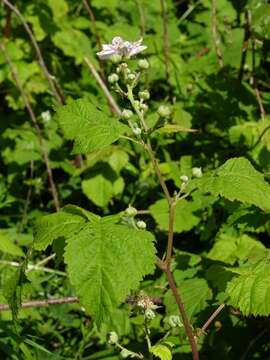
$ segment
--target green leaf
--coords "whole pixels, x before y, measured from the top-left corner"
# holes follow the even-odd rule
[[[170,360],[172,359],[172,355],[171,351],[167,346],[160,344],[159,344],[151,347],[151,351],[155,356],[160,358],[162,360]]]
[[[174,276],[182,298],[188,318],[191,319],[207,307],[207,301],[211,299],[212,295],[211,291],[208,286],[207,281],[201,278],[197,278],[182,280],[181,271],[179,271],[179,275],[180,281],[178,279],[178,271],[174,271]],[[173,295],[171,291],[169,291],[165,294],[164,303],[166,307],[167,313],[172,314],[178,313],[178,308]]]
[[[270,313],[270,284],[269,280],[270,276],[270,268],[268,263],[264,261],[264,263],[260,266],[252,266],[241,269],[243,270],[241,275],[233,278],[227,285],[226,293],[229,298],[229,304],[235,307],[240,309],[243,315],[247,316],[252,315],[259,316],[268,316]]]
[[[82,304],[99,325],[110,318],[115,309],[125,298],[131,290],[137,288],[144,275],[151,273],[154,269],[155,257],[154,237],[151,233],[116,224],[119,219],[118,215],[101,218],[76,206],[68,206],[58,213],[46,216],[36,222],[34,234],[36,248],[44,249],[55,240],[61,237],[65,239],[67,244],[64,257],[67,264],[71,282],[74,286]]]
[[[2,252],[6,253],[16,256],[24,257],[24,253],[20,247],[13,243],[11,239],[2,231],[0,231],[0,252]]]
[[[60,212],[45,216],[37,220],[34,225],[34,244],[35,248],[39,250],[43,250],[53,243],[52,242],[58,238],[62,237],[66,237],[73,234],[74,232],[79,231],[81,225],[85,224],[87,221],[94,220],[98,218],[97,216],[78,207],[72,205],[68,205]]]
[[[191,187],[197,187],[202,191],[206,193],[209,192],[216,196],[220,195],[232,201],[237,200],[244,203],[255,205],[266,211],[270,211],[270,186],[264,179],[264,175],[256,170],[254,168],[248,160],[244,158],[232,158],[216,170],[209,175],[204,176],[191,182]]]
[[[75,153],[86,153],[100,149],[118,140],[121,134],[128,130],[127,126],[121,123],[116,119],[107,115],[98,109],[91,103],[85,99],[80,99],[74,101],[71,103],[62,107],[57,110],[57,118],[67,139],[71,139],[75,141],[73,151]]]
[[[262,258],[266,255],[267,250],[262,243],[256,240],[245,234],[239,236],[235,236],[228,234],[220,234],[217,239],[213,247],[207,256],[208,257],[214,260],[221,261],[233,265],[236,260],[246,260],[249,258]]]
[[[201,203],[193,201],[188,201],[184,199],[177,203],[175,211],[175,224],[174,228],[175,232],[179,233],[190,230],[199,223],[201,219],[199,215],[195,214],[197,210],[201,209]],[[149,207],[150,213],[154,218],[158,225],[161,230],[168,231],[168,205],[166,199],[161,199]]]
[[[151,273],[154,269],[155,255],[154,238],[150,232],[135,230],[122,225],[113,224],[101,221],[93,223],[87,222],[76,235],[67,237],[68,244],[65,253],[65,260],[67,264],[71,282],[74,286],[80,298],[83,305],[86,309],[94,318],[98,325],[110,318],[114,309],[123,301],[130,291],[137,288],[144,275]]]

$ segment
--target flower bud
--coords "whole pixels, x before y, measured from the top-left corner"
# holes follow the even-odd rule
[[[149,67],[149,62],[145,59],[140,59],[138,62],[138,64],[139,68],[143,70],[147,70]]]
[[[184,183],[187,183],[189,179],[188,176],[184,175],[182,176],[180,176],[180,180]]]
[[[133,112],[132,111],[128,109],[125,109],[123,110],[121,115],[123,119],[128,120],[133,116]]]
[[[122,349],[122,352],[121,350],[120,354],[122,358],[126,358],[130,356],[131,354],[132,356],[132,352],[131,352],[127,349]]]
[[[144,104],[140,104],[140,110],[144,111],[144,112],[148,110],[148,105]]]
[[[130,82],[131,81],[135,80],[136,77],[135,74],[131,73],[129,74],[128,74],[127,78]]]
[[[171,114],[171,110],[169,106],[164,105],[160,105],[157,111],[157,112],[161,118],[162,117],[165,118],[170,116]]]
[[[146,223],[144,221],[140,220],[138,221],[137,222],[137,226],[138,228],[143,230],[146,229]]]
[[[137,209],[129,205],[127,209],[125,211],[126,215],[130,217],[135,217],[137,214]]]
[[[119,77],[116,73],[114,73],[112,74],[108,77],[109,84],[110,83],[112,84],[118,82],[119,78]]]
[[[145,311],[145,315],[144,313],[146,319],[151,320],[153,320],[154,319],[156,315],[154,311],[150,309],[146,309]]]
[[[140,103],[137,99],[136,101],[135,99],[134,104],[137,108],[140,107],[141,104]]]
[[[50,121],[51,119],[51,115],[50,111],[44,111],[46,112],[42,112],[41,115],[42,120],[46,123]]]
[[[113,331],[109,333],[108,342],[108,343],[113,345],[114,344],[118,343],[118,336],[116,332]]]
[[[201,176],[203,175],[202,172],[201,167],[195,167],[193,168],[192,169],[192,175],[197,178],[203,177]]]
[[[140,99],[143,100],[148,100],[150,98],[150,94],[148,90],[143,90],[145,91],[140,91],[138,94]]]
[[[110,58],[112,62],[116,64],[120,62],[122,60],[122,56],[118,54],[113,54]]]
[[[171,315],[170,317],[169,315],[168,322],[169,326],[174,327],[180,326],[179,327],[183,326],[183,324],[182,323],[179,316],[177,315]]]
[[[134,134],[137,136],[141,135],[142,131],[139,127],[136,127],[132,129]]]

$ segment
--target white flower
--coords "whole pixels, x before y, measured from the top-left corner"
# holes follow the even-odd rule
[[[135,42],[124,41],[121,37],[114,37],[111,44],[106,44],[102,45],[102,50],[99,52],[97,54],[100,59],[109,59],[116,55],[119,55],[127,59],[143,51],[148,47],[143,45],[142,44],[143,39],[142,38]]]

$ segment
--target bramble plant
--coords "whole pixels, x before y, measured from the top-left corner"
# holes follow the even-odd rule
[[[0,190],[0,300],[0,358],[16,360],[107,359],[129,358],[142,359],[217,359],[266,359],[269,353],[270,277],[269,237],[270,211],[269,158],[270,154],[269,93],[266,81],[270,27],[270,6],[267,2],[222,0],[186,1],[188,5],[169,0],[146,2],[142,0],[100,1],[40,0],[40,8],[32,1],[14,3],[3,0],[0,12],[3,35],[0,41],[0,83],[4,92],[2,116],[10,120],[1,126],[2,150]],[[18,35],[23,27],[25,35]]]

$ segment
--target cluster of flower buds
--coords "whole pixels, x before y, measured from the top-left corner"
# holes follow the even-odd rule
[[[184,326],[183,325],[183,323],[181,321],[179,316],[177,315],[173,315],[169,316],[166,320],[166,321],[171,328],[180,327]]]

